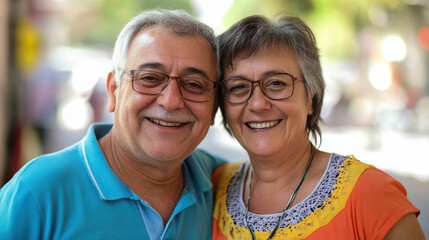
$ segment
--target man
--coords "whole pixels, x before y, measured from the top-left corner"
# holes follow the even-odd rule
[[[210,180],[212,169],[224,162],[201,151],[192,153],[205,136],[214,119],[217,69],[217,48],[212,30],[181,11],[154,10],[142,13],[127,24],[121,32],[115,45],[112,61],[112,69],[107,78],[108,110],[114,113],[114,125],[95,124],[90,127],[87,134],[79,143],[59,152],[37,158],[25,166],[0,190],[0,239],[210,239],[213,204],[213,192]]]

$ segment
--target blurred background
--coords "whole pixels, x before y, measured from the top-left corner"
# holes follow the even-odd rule
[[[0,187],[26,162],[39,155],[59,150],[78,141],[92,122],[112,121],[112,115],[106,111],[107,95],[105,89],[105,81],[110,68],[110,58],[116,37],[126,22],[143,10],[153,8],[184,9],[213,28],[218,35],[241,18],[253,14],[261,14],[270,17],[280,13],[293,13],[303,18],[314,31],[321,53],[324,74],[327,85],[322,115],[322,150],[344,154],[352,154],[359,159],[387,171],[404,184],[413,203],[422,210],[419,220],[427,237],[429,232],[429,130],[429,0],[257,0],[66,0],[0,0]],[[239,144],[224,131],[221,125],[221,116],[217,113],[216,122],[200,147],[212,153],[220,155],[231,161],[246,160],[247,156]]]

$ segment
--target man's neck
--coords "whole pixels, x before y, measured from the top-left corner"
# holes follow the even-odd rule
[[[103,137],[99,139],[100,146],[111,168],[122,181],[135,193],[142,199],[149,203],[161,216],[165,224],[170,217],[179,199],[184,187],[184,182],[181,165],[173,162],[150,161],[146,161],[135,158],[131,153],[123,151],[119,145],[115,143],[114,135],[110,132]],[[148,164],[148,162],[155,162],[158,164]]]

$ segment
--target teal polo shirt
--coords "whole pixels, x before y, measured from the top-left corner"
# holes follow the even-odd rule
[[[219,165],[225,163],[222,159],[212,156],[201,150],[194,151],[183,163],[183,171],[185,182],[185,186],[181,196],[169,220],[165,226],[160,216],[148,203],[141,199],[122,182],[109,166],[99,145],[97,140],[111,130],[112,124],[94,124],[89,129],[86,136],[79,142],[61,151],[36,158],[24,166],[0,191],[0,239],[183,239],[211,239],[212,216],[214,195],[211,182],[212,171]]]

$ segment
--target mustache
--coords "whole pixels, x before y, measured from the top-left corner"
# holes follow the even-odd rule
[[[141,117],[144,118],[152,118],[161,120],[169,122],[177,122],[181,123],[192,122],[196,121],[196,117],[191,113],[185,111],[181,109],[173,111],[169,111],[164,108],[160,107],[156,107],[158,108],[153,108],[147,109],[141,113]]]

